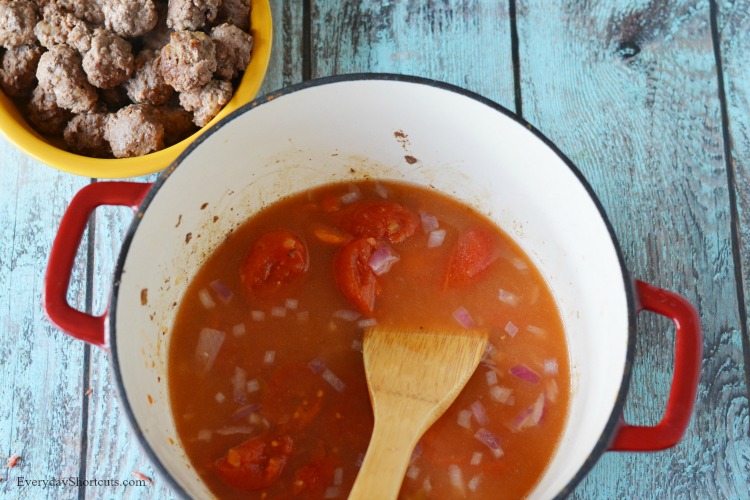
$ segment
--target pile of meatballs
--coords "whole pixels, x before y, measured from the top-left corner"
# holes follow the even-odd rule
[[[0,0],[0,41],[1,51],[0,83],[4,92],[15,99],[34,128],[46,136],[62,136],[69,150],[82,155],[104,158],[124,158],[148,154],[178,142],[209,122],[230,99],[241,74],[250,61],[253,44],[250,28],[250,0],[33,0]]]

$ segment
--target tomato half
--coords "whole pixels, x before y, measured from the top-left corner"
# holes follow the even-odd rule
[[[240,269],[240,275],[242,284],[247,293],[254,298],[268,297],[274,295],[280,290],[300,277],[307,271],[309,263],[308,251],[303,241],[292,232],[285,230],[275,230],[263,234],[255,241],[246,255]]]
[[[349,243],[342,248],[334,263],[336,281],[340,290],[359,310],[368,315],[372,314],[375,304],[375,300],[380,291],[380,287],[375,274],[369,264],[370,258],[375,250],[383,244],[374,238],[360,238]]]
[[[475,227],[468,230],[460,235],[452,251],[447,270],[445,281],[445,288],[453,288],[462,286],[473,281],[476,276],[488,267],[496,259],[495,244],[491,233],[484,229]]]
[[[215,470],[224,482],[235,488],[243,490],[257,490],[270,487],[280,476],[293,450],[293,440],[288,436],[275,437],[266,435],[254,437],[227,451],[226,455],[215,462]]]
[[[306,428],[315,418],[323,408],[325,393],[324,387],[325,383],[321,377],[313,373],[305,363],[290,363],[276,370],[271,376],[268,383],[269,387],[263,394],[262,404],[265,413],[272,423],[277,425],[280,433],[294,434]]]
[[[362,200],[340,210],[339,223],[342,228],[355,236],[374,237],[384,239],[393,244],[401,242],[414,234],[419,226],[420,222],[419,216],[400,204],[392,201],[382,200]]]

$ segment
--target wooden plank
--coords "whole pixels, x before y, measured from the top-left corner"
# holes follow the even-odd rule
[[[720,109],[707,3],[694,0],[632,3],[520,0],[517,20],[524,115],[578,164],[606,208],[622,246],[627,263],[634,276],[683,294],[699,308],[705,336],[703,369],[694,419],[683,441],[671,451],[649,454],[607,453],[577,491],[575,497],[637,498],[684,497],[699,498],[739,498],[747,495],[750,446],[748,439],[748,407],[734,278],[728,190],[724,160]],[[626,416],[635,423],[654,423],[661,417],[671,374],[672,340],[665,322],[643,317],[638,332],[637,357]]]
[[[86,489],[86,496],[97,498],[154,498],[165,499],[177,498],[168,486],[166,479],[161,476],[143,453],[118,399],[117,389],[113,382],[111,371],[111,360],[103,350],[94,348],[91,352],[90,367],[88,373],[89,386],[93,389],[88,402],[86,454],[86,476],[92,478],[133,479],[131,472],[142,473],[153,480],[153,486],[141,487],[91,487]],[[271,62],[260,95],[302,80],[302,6],[299,1],[272,2],[274,28]],[[94,250],[94,280],[93,287],[94,311],[103,312],[109,296],[112,276],[124,236],[132,219],[132,212],[128,209],[103,208],[97,211]],[[135,180],[144,181],[154,180],[155,175]]]
[[[312,77],[358,72],[384,72],[408,74],[445,81],[479,93],[511,109],[514,107],[513,75],[508,3],[489,0],[469,2],[458,0],[420,0],[383,2],[375,0],[342,1],[312,1]]]
[[[83,344],[58,331],[49,323],[41,308],[42,285],[50,248],[64,209],[75,192],[88,183],[88,179],[67,175],[35,162],[0,137],[0,361],[0,493],[0,497],[11,498],[75,497],[79,491],[75,486],[48,490],[38,487],[18,487],[18,478],[41,479],[76,477],[79,473],[81,424],[80,419],[84,389],[82,384]],[[80,309],[85,309],[86,263],[84,253],[76,260],[69,302]],[[21,456],[15,468],[6,469],[7,456]]]

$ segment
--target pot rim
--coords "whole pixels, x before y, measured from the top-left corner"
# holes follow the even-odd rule
[[[554,498],[559,499],[567,497],[591,470],[606,450],[620,424],[629,387],[635,351],[637,303],[632,279],[627,269],[622,251],[614,230],[598,197],[577,166],[548,138],[521,117],[503,106],[472,91],[447,83],[427,78],[409,75],[386,73],[354,73],[313,79],[286,87],[257,98],[234,111],[225,118],[208,129],[185,149],[165,170],[160,173],[138,208],[139,214],[144,214],[161,187],[186,157],[227,123],[253,109],[277,98],[311,88],[336,83],[360,81],[388,81],[428,86],[470,98],[506,116],[525,128],[556,154],[573,173],[589,195],[605,225],[616,253],[621,269],[628,313],[628,337],[625,363],[620,387],[609,417],[605,426],[595,445],[577,472]],[[190,496],[165,467],[147,440],[138,423],[125,390],[118,355],[116,329],[118,295],[126,257],[142,217],[133,218],[123,242],[115,269],[107,322],[109,346],[112,355],[113,371],[118,394],[131,426],[148,458],[162,477],[166,479],[171,489],[184,498]]]

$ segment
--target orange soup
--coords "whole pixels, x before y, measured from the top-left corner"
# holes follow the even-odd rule
[[[170,393],[178,435],[193,465],[210,489],[220,498],[347,498],[361,464],[374,426],[361,353],[363,329],[376,324],[430,328],[486,328],[489,332],[489,345],[480,365],[452,406],[421,439],[414,451],[399,498],[520,498],[532,490],[549,463],[562,434],[568,410],[570,387],[568,354],[560,315],[548,286],[529,258],[502,230],[474,210],[432,190],[399,183],[359,182],[326,186],[282,200],[266,208],[233,232],[209,258],[190,284],[180,306],[170,342],[169,363]]]

